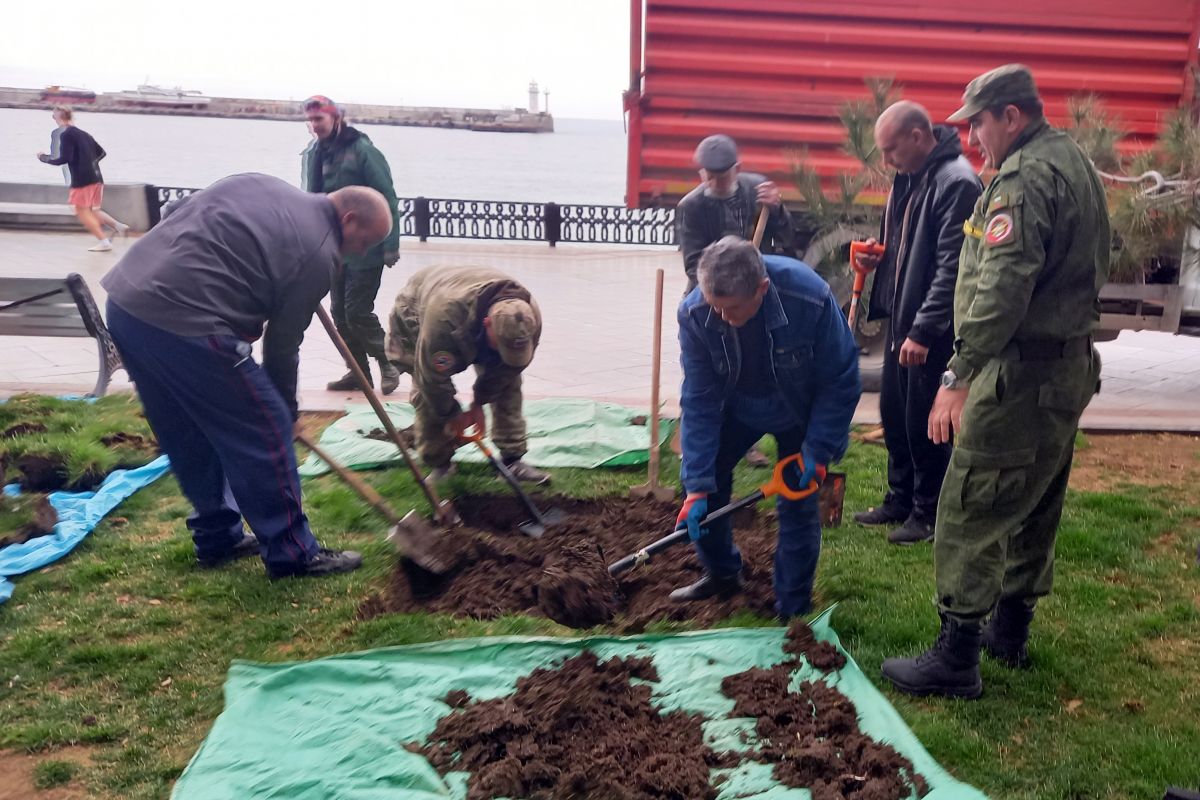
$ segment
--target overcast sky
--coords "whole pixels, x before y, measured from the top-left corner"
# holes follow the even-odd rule
[[[106,91],[126,90],[144,82],[199,90],[210,95],[295,99],[322,92],[337,101],[413,105],[524,107],[531,78],[550,91],[550,111],[559,117],[621,118],[621,92],[627,83],[629,4],[626,0],[400,0],[393,2],[222,0],[180,3],[173,0],[112,0],[98,3],[69,0],[5,2],[3,43],[0,47],[0,85],[38,88],[53,83]]]

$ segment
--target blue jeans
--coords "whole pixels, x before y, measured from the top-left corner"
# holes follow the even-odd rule
[[[243,516],[259,540],[262,558],[271,574],[293,573],[319,551],[301,506],[301,493],[292,440],[293,421],[288,406],[265,371],[250,356],[250,344],[235,337],[218,335],[185,338],[140,321],[111,301],[107,303],[107,323],[130,378],[134,382],[148,420],[193,511],[187,521],[199,559],[213,559],[228,554],[243,537]]]
[[[818,497],[814,494],[800,501],[776,500],[779,529],[774,561],[774,583],[777,612],[785,617],[807,613],[811,607],[811,592],[821,545],[821,534]],[[771,434],[776,440],[779,459],[801,451],[806,429],[772,399],[735,398],[722,427],[716,465],[717,491],[707,498],[710,513],[727,504],[731,500],[733,469],[749,448],[765,434]],[[703,566],[714,578],[730,578],[742,569],[742,558],[733,540],[731,517],[710,524],[707,534],[696,542],[696,550]]]

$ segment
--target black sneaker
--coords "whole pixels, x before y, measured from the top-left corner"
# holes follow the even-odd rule
[[[197,559],[199,567],[203,569],[212,569],[221,567],[238,559],[260,555],[260,545],[256,536],[250,533],[245,533],[240,541],[236,543],[230,551],[221,555]]]
[[[715,595],[726,599],[744,590],[744,580],[740,572],[726,578],[715,578],[707,573],[697,581],[687,586],[675,590],[670,593],[669,599],[676,602],[688,602],[706,599]]]
[[[881,506],[854,514],[853,518],[855,522],[865,525],[882,525],[905,522],[909,518],[911,511],[891,504],[886,501]]]
[[[299,565],[291,571],[279,572],[268,571],[268,577],[272,580],[289,577],[318,576],[350,572],[362,565],[362,555],[355,551],[341,551],[321,547],[316,555],[306,563]]]
[[[890,543],[901,545],[910,545],[920,542],[933,540],[934,534],[934,527],[932,523],[921,522],[911,515],[901,527],[894,529],[886,535]]]

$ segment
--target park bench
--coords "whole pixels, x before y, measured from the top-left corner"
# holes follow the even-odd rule
[[[114,371],[122,367],[119,355],[88,287],[80,275],[71,273],[65,279],[43,278],[0,278],[0,335],[64,337],[91,337],[96,341],[99,359],[99,375],[95,386],[88,396],[104,396]]]

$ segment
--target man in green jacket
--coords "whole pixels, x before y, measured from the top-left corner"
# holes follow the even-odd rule
[[[951,121],[969,120],[971,142],[997,172],[966,224],[955,296],[955,349],[929,417],[929,436],[936,443],[956,441],[940,496],[934,538],[935,572],[942,631],[931,649],[914,659],[892,658],[882,664],[883,675],[904,693],[975,698],[983,691],[978,667],[981,646],[1002,663],[1016,667],[1028,665],[1027,640],[1036,602],[1051,590],[1056,535],[1068,483],[1078,420],[1099,386],[1100,360],[1090,337],[1099,316],[1098,293],[1108,275],[1111,235],[1104,188],[1086,155],[1065,133],[1049,126],[1029,68],[1012,63],[973,79]]]
[[[494,430],[491,437],[500,451],[502,460],[519,480],[537,484],[547,483],[550,476],[521,460],[527,451],[527,432],[522,410],[522,372],[531,362],[540,339],[542,324],[540,311],[529,290],[508,275],[490,268],[433,266],[415,273],[397,297],[390,318],[386,347],[388,359],[402,371],[412,375],[411,401],[417,414],[414,428],[419,452],[437,481],[452,473],[451,456],[464,443],[463,432],[473,426],[484,432],[483,405],[491,404]],[[464,411],[458,401],[452,377],[470,366],[476,369],[472,406]]]
[[[392,209],[393,227],[387,238],[361,256],[347,256],[332,283],[331,292],[332,315],[338,329],[358,364],[371,381],[370,357],[379,362],[382,392],[389,395],[399,384],[399,372],[387,361],[384,350],[384,333],[374,308],[384,266],[393,266],[399,258],[399,211],[390,168],[385,158],[365,134],[348,125],[340,108],[327,97],[318,95],[305,100],[304,109],[309,126],[315,138],[302,153],[302,188],[310,192],[327,194],[348,186],[366,186],[381,193]],[[343,377],[326,385],[331,391],[346,391],[358,388],[351,370]]]

